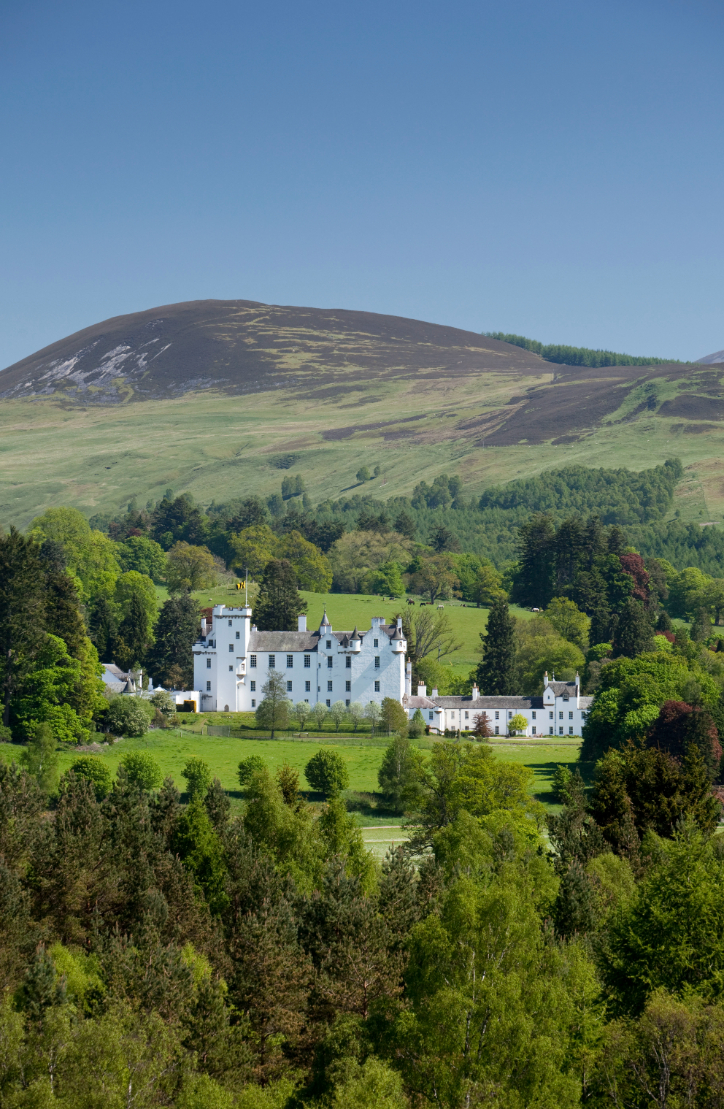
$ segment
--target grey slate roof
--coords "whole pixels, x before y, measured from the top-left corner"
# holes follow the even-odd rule
[[[248,649],[249,653],[276,653],[310,651],[316,651],[320,640],[319,634],[317,630],[313,632],[285,631],[251,631]]]
[[[406,702],[407,707],[413,709],[433,709],[437,707],[437,702],[431,698],[426,696],[424,697],[415,695],[407,697]]]
[[[556,696],[562,696],[566,691],[569,695],[569,697],[575,697],[576,686],[574,682],[568,682],[550,681],[548,687],[553,690],[553,691]]]
[[[444,709],[470,709],[481,711],[488,709],[528,709],[543,708],[543,702],[542,697],[504,696],[481,696],[473,700],[472,696],[442,696],[437,698],[435,703]]]

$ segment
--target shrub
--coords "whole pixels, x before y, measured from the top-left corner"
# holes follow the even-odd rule
[[[158,788],[162,784],[163,778],[162,771],[153,756],[147,752],[128,752],[121,758],[121,765],[129,781],[144,791],[148,791]]]
[[[322,748],[313,756],[307,764],[304,771],[306,779],[313,790],[320,792],[326,797],[335,797],[349,785],[349,776],[347,767],[342,757],[338,752],[328,748]]]
[[[192,801],[198,797],[204,797],[212,781],[211,770],[205,761],[197,757],[188,759],[181,773],[187,784],[187,791]]]
[[[150,721],[150,706],[140,698],[128,696],[117,696],[111,702],[108,708],[105,719],[105,726],[110,733],[131,737],[141,737],[147,733]]]
[[[110,768],[102,759],[95,756],[82,756],[74,760],[68,772],[74,776],[88,780],[93,784],[97,800],[101,800],[109,793],[112,786],[112,776]]]
[[[264,760],[259,755],[252,755],[242,759],[238,765],[238,779],[243,789],[247,786],[254,775],[264,770],[265,766]]]

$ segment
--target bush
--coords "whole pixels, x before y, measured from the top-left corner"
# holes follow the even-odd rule
[[[342,757],[338,752],[328,748],[322,748],[313,756],[307,764],[304,771],[306,779],[313,790],[320,792],[326,797],[335,797],[349,785],[349,776],[347,767]]]
[[[129,781],[144,791],[148,791],[158,788],[162,784],[163,778],[162,771],[153,756],[146,752],[128,752],[121,758],[121,765],[124,770]]]
[[[249,783],[254,775],[264,770],[265,766],[264,760],[259,755],[252,755],[242,759],[238,765],[238,780],[244,789]]]
[[[418,708],[408,726],[408,735],[412,738],[418,738],[425,733],[425,723],[423,715],[420,709]]]
[[[155,710],[141,699],[136,697],[119,695],[112,700],[106,713],[104,724],[105,728],[111,733],[130,737],[141,737],[148,731],[151,715]]]
[[[570,791],[573,775],[569,767],[565,765],[557,765],[552,778],[552,790],[556,802],[564,805],[569,804],[571,800]]]
[[[165,719],[170,720],[177,712],[175,700],[167,690],[158,690],[149,697],[149,702]]]
[[[88,780],[93,784],[97,800],[101,800],[110,792],[112,785],[112,776],[110,768],[102,759],[95,756],[82,756],[74,760],[67,774]]]
[[[192,800],[198,797],[204,797],[212,781],[211,770],[205,761],[197,757],[188,759],[181,773],[187,784],[187,792]]]

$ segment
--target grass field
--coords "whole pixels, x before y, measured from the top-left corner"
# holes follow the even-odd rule
[[[239,802],[242,796],[236,774],[239,761],[250,755],[260,755],[272,772],[286,762],[299,771],[302,788],[306,788],[303,770],[310,758],[322,744],[332,746],[346,762],[350,777],[350,790],[362,793],[373,793],[377,788],[377,774],[384,752],[384,745],[365,743],[364,738],[358,743],[335,743],[333,736],[303,740],[282,739],[278,740],[241,739],[206,736],[174,729],[166,732],[152,731],[142,738],[124,739],[98,754],[115,772],[125,751],[146,751],[152,754],[166,776],[171,776],[182,792],[185,785],[181,772],[187,759],[193,756],[203,758],[234,802]],[[496,758],[526,765],[535,773],[534,793],[546,806],[554,808],[550,794],[551,778],[557,764],[576,762],[579,750],[579,742],[541,743],[507,741],[490,743]],[[374,827],[401,822],[386,815],[378,816],[360,816],[360,822]],[[78,754],[68,749],[60,754],[61,771],[67,769]],[[7,758],[17,755],[19,750],[6,744],[2,754]]]
[[[523,390],[552,379],[553,369],[537,379],[508,374],[483,373],[472,384],[469,377],[422,384],[408,378],[355,383],[354,402],[343,389],[320,399],[287,389],[230,398],[209,393],[108,407],[72,408],[56,400],[4,401],[0,405],[0,522],[23,527],[50,505],[71,504],[88,514],[116,511],[133,497],[158,500],[166,488],[191,492],[202,505],[252,493],[264,495],[279,491],[283,472],[274,465],[280,452],[297,454],[294,471],[302,474],[313,503],[361,489],[354,476],[360,464],[383,467],[379,478],[364,485],[364,492],[381,498],[410,493],[418,480],[432,481],[441,471],[460,474],[470,496],[496,484],[569,463],[643,470],[677,454],[688,469],[675,501],[683,520],[721,520],[724,503],[720,458],[724,444],[724,427],[712,423],[688,425],[679,420],[643,415],[624,422],[597,425],[575,442],[485,446],[476,428]],[[392,421],[416,417],[400,434],[387,430]]]

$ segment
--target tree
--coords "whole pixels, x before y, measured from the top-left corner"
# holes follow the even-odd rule
[[[266,564],[276,557],[278,546],[278,538],[268,525],[262,522],[242,528],[237,534],[231,536],[229,543],[233,553],[231,560],[233,569],[242,574],[248,572],[251,577],[260,577]]]
[[[285,559],[273,559],[265,566],[263,580],[256,608],[256,620],[259,630],[296,630],[298,616],[307,610],[307,603],[297,592],[297,579],[291,563]]]
[[[372,475],[369,469],[365,464],[356,472],[356,480],[361,483],[371,480]]]
[[[471,587],[469,599],[475,603],[477,607],[485,606],[490,607],[503,592],[501,576],[490,563],[484,563],[477,568]]]
[[[623,608],[618,617],[613,638],[613,657],[625,656],[632,658],[652,649],[653,632],[651,620],[640,601],[631,596],[625,603]]]
[[[242,788],[245,788],[249,783],[254,775],[265,770],[265,765],[264,761],[259,755],[251,755],[241,760],[238,765],[238,778]]]
[[[174,499],[170,489],[153,511],[151,522],[152,537],[167,551],[178,541],[193,545],[202,544],[206,538],[207,524],[200,510],[194,503],[190,494],[184,494]]]
[[[445,599],[451,597],[453,592],[459,586],[459,580],[455,571],[455,562],[452,555],[442,553],[431,557],[421,556],[415,560],[415,568],[411,573],[409,591],[421,595],[429,597],[430,602],[434,603],[438,598]]]
[[[375,702],[370,701],[364,709],[364,716],[370,723],[371,732],[373,735],[380,720],[380,706]]]
[[[332,704],[329,713],[335,724],[335,729],[338,733],[340,726],[347,714],[347,709],[344,701],[338,700]]]
[[[321,748],[309,761],[305,767],[304,774],[311,788],[327,797],[336,797],[340,792],[348,787],[349,777],[347,766],[341,755],[332,748]]]
[[[97,650],[100,660],[112,661],[117,647],[118,627],[118,620],[117,607],[106,595],[100,595],[91,603],[89,615],[89,630],[90,638]]]
[[[111,791],[113,780],[111,771],[106,762],[98,756],[86,755],[75,759],[67,773],[87,780],[92,783],[97,801],[102,799]]]
[[[364,592],[371,594],[388,595],[392,597],[404,595],[405,590],[404,583],[402,578],[401,567],[398,562],[392,561],[381,565],[375,570],[369,572],[362,583]]]
[[[294,806],[298,800],[299,788],[299,772],[285,763],[276,771],[276,779],[285,804],[289,806]]]
[[[590,626],[590,619],[582,612],[578,608],[574,602],[566,598],[556,597],[551,600],[544,613],[545,618],[562,637],[575,645],[581,650],[585,650],[588,644],[588,634]]]
[[[213,555],[206,546],[195,546],[183,541],[177,541],[168,552],[166,559],[166,580],[170,593],[190,592],[204,588],[209,588],[215,585],[217,580],[217,573]]]
[[[476,737],[481,740],[489,738],[493,735],[493,728],[489,718],[485,712],[476,714],[473,718],[473,731]]]
[[[424,760],[422,753],[410,743],[409,739],[403,736],[396,736],[385,751],[378,773],[378,782],[380,789],[396,811],[415,807],[421,793],[422,771]]]
[[[181,773],[187,784],[187,791],[191,800],[204,797],[212,782],[212,773],[207,763],[199,757],[193,757],[187,760]]]
[[[33,728],[26,747],[21,756],[21,762],[35,779],[43,792],[46,796],[54,793],[58,783],[58,757],[56,740],[49,725],[42,722]]]
[[[383,699],[380,708],[380,712],[382,723],[389,736],[393,731],[400,735],[406,735],[408,726],[408,718],[406,713],[399,701],[394,698],[387,697]]]
[[[147,752],[138,751],[125,753],[121,759],[121,765],[129,782],[146,792],[159,788],[163,781],[163,774],[158,764],[151,754]]]
[[[418,707],[408,725],[407,733],[410,738],[418,738],[425,734],[425,721],[421,711]]]
[[[260,728],[269,728],[272,740],[276,730],[288,727],[290,703],[286,694],[286,683],[280,673],[272,671],[262,688],[263,697],[256,709],[256,725]]]
[[[460,551],[460,544],[456,536],[443,525],[438,525],[431,533],[429,542],[433,549],[437,554],[447,551]]]
[[[6,726],[10,724],[15,698],[19,693],[25,679],[35,666],[35,659],[44,641],[45,607],[42,566],[37,543],[24,537],[12,526],[7,536],[0,536],[0,676],[3,711],[2,723]]]
[[[165,576],[166,566],[166,556],[162,547],[153,540],[145,536],[132,535],[116,546],[116,552],[122,571],[136,571],[158,583],[162,582]]]
[[[150,720],[148,712],[142,700],[134,696],[117,695],[111,701],[104,719],[104,727],[112,734],[136,737],[145,735],[148,730]]]
[[[426,609],[409,610],[396,614],[395,619],[401,617],[403,634],[407,642],[407,654],[412,664],[412,679],[414,684],[420,680],[419,668],[422,660],[430,657],[438,661],[459,649],[461,645],[457,639],[448,615],[443,612],[431,612]]]
[[[325,704],[318,700],[312,707],[310,715],[317,730],[321,730],[323,724],[328,715],[328,710]]]
[[[515,671],[514,620],[510,615],[507,600],[502,596],[494,602],[490,610],[485,634],[480,636],[482,643],[482,659],[477,668],[477,682],[485,695],[514,695]]]
[[[297,703],[294,709],[294,714],[299,722],[300,730],[303,731],[305,727],[305,723],[310,713],[310,704],[306,701],[302,701]]]
[[[353,727],[353,731],[356,732],[360,723],[364,716],[364,709],[360,702],[351,702],[348,708],[348,714]]]
[[[519,560],[514,589],[514,599],[523,606],[543,608],[547,605],[553,596],[554,584],[554,551],[555,529],[552,519],[545,514],[535,513],[528,522],[519,529]]]
[[[515,735],[521,732],[525,732],[528,723],[526,717],[521,714],[516,714],[508,721],[508,730],[510,735]]]
[[[180,594],[165,601],[161,607],[154,632],[155,641],[147,653],[147,666],[154,683],[177,689],[190,689],[193,685],[193,657],[191,649],[193,644],[200,635],[197,605],[188,594]]]
[[[77,509],[66,507],[50,508],[32,522],[30,537],[40,542],[49,540],[62,546],[66,567],[76,587],[82,603],[88,604],[101,595],[112,596],[119,569],[116,553],[116,545],[105,535],[91,528],[88,522]]]
[[[292,530],[278,542],[275,558],[289,561],[293,568],[299,588],[319,593],[327,593],[332,583],[332,569],[328,559],[317,547],[302,536],[298,530]]]

